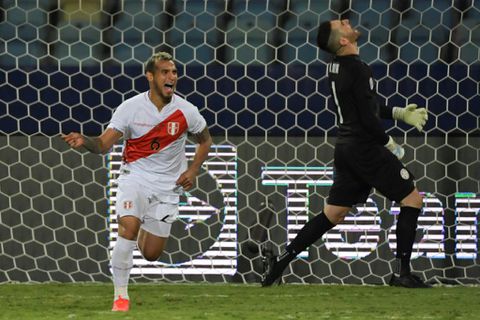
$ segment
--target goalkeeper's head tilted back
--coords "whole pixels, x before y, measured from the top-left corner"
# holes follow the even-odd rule
[[[419,108],[414,104],[408,104],[405,108],[397,107],[391,108],[379,103],[376,91],[376,87],[371,68],[360,59],[357,41],[362,34],[351,26],[348,19],[323,22],[319,25],[317,40],[319,48],[332,54],[334,59],[326,65],[332,97],[338,116],[338,131],[334,154],[334,181],[329,193],[327,204],[323,211],[308,222],[300,231],[280,257],[266,257],[266,272],[261,283],[265,286],[273,284],[293,258],[317,240],[326,232],[342,221],[354,205],[365,203],[373,187],[390,200],[402,204],[396,228],[397,242],[398,274],[391,274],[390,285],[414,288],[430,287],[410,272],[410,259],[415,238],[418,217],[423,205],[422,197],[414,185],[413,176],[399,160],[404,156],[404,149],[386,134],[381,118],[401,120],[422,131],[428,117],[426,108]]]
[[[318,30],[317,43],[320,49],[335,55],[332,61],[327,66],[328,75],[334,102],[337,109],[339,129],[338,138],[339,143],[347,141],[375,141],[387,146],[400,160],[403,156],[403,149],[394,142],[392,138],[386,135],[380,118],[400,120],[414,127],[421,132],[428,118],[428,114],[425,108],[417,108],[416,104],[411,103],[404,107],[395,107],[391,108],[379,103],[376,91],[376,87],[371,68],[360,60],[357,40],[362,34],[350,25],[349,19],[325,22],[320,25]]]

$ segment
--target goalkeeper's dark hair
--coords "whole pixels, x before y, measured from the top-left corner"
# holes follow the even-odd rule
[[[329,44],[331,36],[331,22],[329,21],[325,21],[320,24],[318,28],[317,39],[317,44],[319,48],[330,53],[333,53],[330,45]]]
[[[153,74],[155,73],[156,65],[157,61],[173,61],[173,56],[170,54],[166,52],[159,52],[155,54],[145,63],[145,73],[150,72]]]

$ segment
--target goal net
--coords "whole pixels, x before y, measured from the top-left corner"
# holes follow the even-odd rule
[[[479,284],[478,227],[480,207],[480,122],[480,53],[480,1],[403,1],[289,0],[174,1],[130,0],[118,1],[0,0],[0,282],[15,281],[109,281],[109,257],[117,236],[116,187],[122,145],[116,145],[106,157],[69,149],[58,136],[75,130],[91,136],[101,134],[116,107],[125,99],[148,89],[142,65],[156,51],[171,51],[181,74],[176,91],[197,106],[206,119],[215,142],[195,188],[182,196],[179,220],[173,224],[171,239],[158,262],[147,262],[136,251],[131,280],[258,282],[262,273],[261,252],[267,249],[277,254],[292,240],[304,224],[324,207],[333,172],[333,150],[336,134],[336,116],[325,75],[329,57],[314,45],[318,22],[338,18],[347,19],[363,33],[359,45],[361,58],[372,67],[379,94],[388,106],[402,106],[412,102],[429,109],[429,120],[423,133],[397,122],[385,121],[385,129],[407,150],[403,161],[416,178],[417,187],[426,195],[414,246],[412,269],[431,282],[465,284]],[[300,254],[284,273],[284,281],[295,283],[329,283],[386,284],[392,271],[396,248],[395,231],[399,205],[386,200],[373,190],[366,203],[357,205],[341,223]],[[192,158],[195,146],[188,144],[187,155]]]

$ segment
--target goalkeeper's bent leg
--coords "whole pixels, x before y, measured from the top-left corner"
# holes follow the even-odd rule
[[[113,280],[115,291],[114,296],[114,300],[118,299],[120,295],[123,299],[128,299],[128,284],[130,272],[133,265],[133,251],[136,245],[136,241],[132,240],[128,240],[124,238],[119,236],[113,250],[111,260]]]
[[[293,259],[302,251],[319,239],[322,235],[335,226],[327,217],[324,212],[323,211],[305,224],[291,243],[286,247],[285,251],[278,257],[272,258],[268,261],[268,267],[265,274],[263,275],[262,286],[270,286],[282,275],[284,270]]]

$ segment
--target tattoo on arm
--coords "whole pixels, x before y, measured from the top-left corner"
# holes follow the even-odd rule
[[[194,134],[194,136],[197,142],[200,143],[204,142],[210,139],[210,134],[208,128],[206,127],[205,129],[200,132],[196,134]]]
[[[205,161],[208,156],[208,155],[212,141],[208,128],[207,127],[199,133],[195,134],[194,135],[195,138],[199,146],[196,151],[194,158],[191,164],[190,168],[194,168],[198,171],[203,162]]]
[[[112,146],[116,142],[121,138],[123,134],[119,131],[115,129],[108,128],[107,130],[103,132],[100,136],[94,137],[88,137],[84,136],[84,142],[83,146],[88,150],[93,153],[99,154],[103,154],[107,152]]]
[[[100,139],[97,138],[99,137],[90,137],[84,136],[84,144],[83,146],[88,150],[93,153],[100,154],[102,153],[101,143]]]

